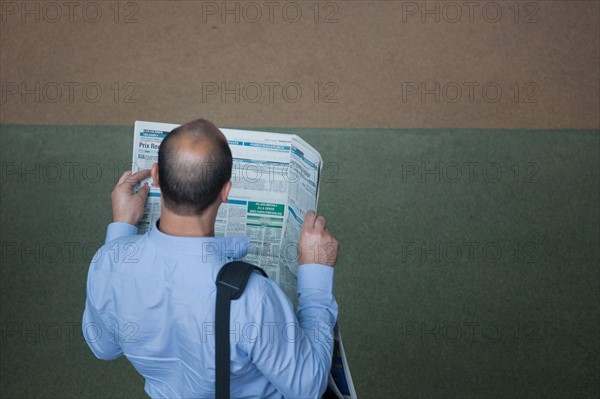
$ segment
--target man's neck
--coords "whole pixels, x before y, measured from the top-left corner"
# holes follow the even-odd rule
[[[187,237],[214,237],[214,227],[216,216],[216,212],[211,208],[205,210],[202,215],[196,216],[182,216],[174,213],[168,209],[163,204],[161,207],[161,214],[158,228],[163,233],[174,236]]]

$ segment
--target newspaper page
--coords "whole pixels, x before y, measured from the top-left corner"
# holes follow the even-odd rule
[[[215,225],[215,236],[248,236],[250,242],[245,260],[264,269],[270,278],[277,282],[296,307],[297,303],[297,243],[306,211],[317,210],[319,185],[323,162],[319,153],[297,135],[232,129],[220,129],[228,141],[233,156],[232,185],[227,203],[222,204],[219,208]],[[163,123],[136,121],[134,131],[134,142],[132,159],[134,170],[149,169],[158,159],[158,150],[161,142],[167,134],[180,125]],[[334,355],[330,385],[338,398],[356,398],[338,328],[335,326]],[[151,179],[146,179],[139,184],[148,182],[151,189],[145,205],[144,216],[138,225],[139,233],[143,234],[153,228],[160,215],[160,189],[154,186]],[[344,383],[336,387],[338,380]]]
[[[357,395],[353,383],[343,344],[342,342],[341,335],[338,325],[336,323],[334,331],[334,344],[332,365],[329,377],[329,392],[331,392],[331,396],[340,399],[356,399]]]
[[[317,151],[295,135],[226,129],[220,129],[227,139],[233,155],[232,185],[228,201],[219,208],[215,228],[215,236],[248,236],[250,242],[245,260],[262,268],[284,291],[296,306],[297,258],[296,246],[305,212],[316,209],[320,172],[322,168],[322,159]],[[136,121],[133,154],[133,164],[140,169],[150,168],[158,159],[158,149],[163,138],[179,125]],[[151,188],[143,217],[138,226],[141,235],[152,228],[160,215],[160,189],[152,184],[151,180],[147,180]]]

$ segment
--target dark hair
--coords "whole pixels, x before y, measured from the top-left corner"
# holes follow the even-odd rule
[[[198,215],[215,202],[224,184],[230,180],[232,171],[232,154],[226,139],[215,125],[205,119],[198,119],[181,126],[170,132],[161,143],[158,154],[159,182],[165,206],[177,214],[185,216],[190,215]],[[206,149],[201,161],[197,160],[184,159],[178,155],[177,149],[183,138],[189,139],[191,143],[198,144]]]

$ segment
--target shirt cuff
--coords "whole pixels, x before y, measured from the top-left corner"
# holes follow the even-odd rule
[[[105,243],[107,243],[121,237],[134,235],[138,235],[138,230],[137,226],[122,222],[113,222],[108,225],[106,236]]]
[[[315,289],[329,292],[333,292],[333,284],[334,268],[332,267],[320,264],[304,264],[298,266],[298,278],[297,282],[298,286],[298,293],[306,289]]]

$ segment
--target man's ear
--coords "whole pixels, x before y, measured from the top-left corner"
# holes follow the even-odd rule
[[[220,194],[220,198],[223,203],[225,203],[227,202],[229,193],[232,185],[231,180],[230,180],[226,182],[222,188]]]
[[[159,187],[159,178],[158,167],[158,163],[154,163],[152,166],[151,171],[151,176],[155,187]]]

